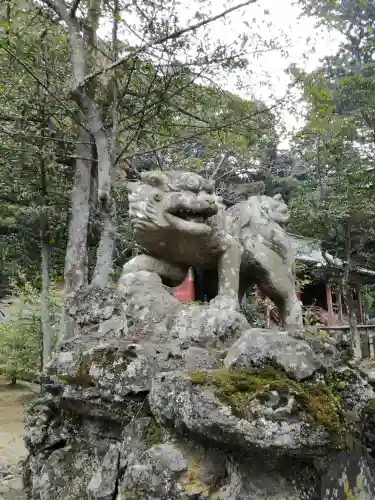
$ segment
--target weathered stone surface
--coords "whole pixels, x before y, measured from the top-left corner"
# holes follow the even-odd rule
[[[92,448],[88,447],[86,443],[80,440],[72,440],[70,444],[62,448],[51,451],[49,455],[38,454],[31,456],[28,463],[31,478],[30,491],[33,498],[40,500],[76,500],[79,498],[83,500],[88,500],[86,489],[89,482],[94,472],[99,466],[99,461]]]
[[[238,460],[233,463],[229,471],[229,479],[223,487],[219,491],[217,496],[218,500],[258,500],[262,499],[281,500],[289,499],[294,500],[320,500],[320,496],[316,495],[317,491],[317,474],[299,460],[286,459],[275,461],[269,458],[265,460],[255,455]],[[293,470],[294,474],[291,476],[290,471]]]
[[[363,360],[358,367],[361,374],[370,384],[375,385],[375,364],[373,360]]]
[[[228,445],[233,448],[272,450],[278,453],[291,454],[301,453],[307,455],[321,452],[330,442],[329,436],[324,428],[312,424],[308,417],[302,413],[296,416],[295,401],[292,394],[282,402],[277,399],[275,406],[271,402],[266,413],[267,404],[260,404],[255,397],[246,418],[239,418],[234,415],[230,407],[224,404],[208,389],[194,384],[188,375],[180,372],[172,372],[160,375],[154,379],[149,398],[152,411],[160,423],[167,426],[172,425],[178,432],[187,429],[192,433],[213,441]]]
[[[327,472],[322,478],[321,491],[321,498],[328,500],[345,499],[371,500],[375,498],[375,489],[374,470],[375,464],[371,458],[367,456],[363,449],[358,452],[352,453],[342,452],[335,456]]]
[[[362,441],[370,450],[374,448],[375,422],[371,408],[375,395],[370,384],[354,369],[336,366],[337,358],[332,344],[310,338],[305,332],[275,333],[251,329],[241,314],[196,304],[180,304],[170,293],[157,274],[144,271],[123,275],[119,287],[121,302],[113,296],[113,290],[101,291],[95,288],[80,291],[75,299],[87,302],[70,307],[72,331],[58,347],[47,369],[43,394],[27,408],[25,422],[25,442],[29,452],[24,477],[30,500],[258,500],[316,500],[320,498],[320,476],[326,474],[331,462],[332,453],[353,441],[362,429]]]
[[[90,325],[101,322],[111,318],[118,309],[120,302],[119,298],[115,291],[114,287],[110,286],[103,288],[93,285],[89,287],[82,288],[71,294],[67,298],[66,305],[68,314],[73,318],[78,325]]]
[[[182,494],[182,487],[179,481],[183,473],[187,471],[188,467],[188,462],[180,451],[171,444],[155,445],[142,453],[139,458],[132,463],[129,463],[126,469],[119,488],[119,497],[130,500],[144,499],[161,500],[168,500],[172,498],[179,498],[188,500],[186,496]]]
[[[326,332],[312,329],[302,329],[288,332],[290,336],[296,339],[305,341],[311,348],[316,356],[325,368],[329,369],[338,365],[342,362],[341,354],[339,348],[339,342],[327,334]]]
[[[375,399],[367,404],[363,409],[362,418],[363,418],[362,439],[363,442],[371,456],[375,459]]]
[[[314,373],[322,368],[322,364],[316,356],[309,345],[304,341],[295,339],[289,336],[284,332],[276,332],[264,329],[249,329],[243,333],[241,337],[237,340],[229,350],[224,362],[225,367],[248,368],[254,366],[262,366],[269,363],[273,364],[283,369],[288,375],[297,380],[302,380],[311,377]]]
[[[346,410],[347,416],[351,421],[357,422],[361,421],[363,409],[375,400],[375,392],[371,385],[364,379],[360,376],[359,372],[347,366],[342,366],[334,369],[330,372],[327,378],[331,386],[340,396],[343,406]]]
[[[103,461],[99,468],[92,477],[87,487],[87,492],[89,500],[112,500],[116,496],[116,492],[119,472],[120,455],[119,446],[111,445],[103,460]]]
[[[211,307],[225,311],[238,309],[240,300],[250,284],[257,283],[266,296],[274,297],[276,303],[282,304],[280,315],[283,323],[291,329],[302,326],[302,306],[296,295],[292,270],[294,255],[287,235],[281,225],[289,219],[288,209],[279,193],[272,198],[267,196],[252,196],[226,210],[214,193],[213,184],[194,172],[168,171],[154,171],[141,174],[141,181],[128,184],[129,215],[134,231],[135,239],[142,248],[146,249],[149,255],[138,255],[125,264],[121,281],[127,273],[133,274],[137,271],[153,271],[160,275],[167,285],[176,285],[183,280],[189,267],[199,268],[210,274],[208,279],[212,297]]]
[[[149,340],[156,343],[165,343],[177,345],[188,342],[202,346],[212,346],[233,342],[248,325],[246,319],[239,313],[235,311],[224,311],[210,308],[207,306],[185,305],[177,301],[163,285],[159,276],[155,273],[144,271],[139,271],[134,273],[124,274],[118,284],[119,293],[124,299],[124,314],[128,319],[129,334],[137,341]]]

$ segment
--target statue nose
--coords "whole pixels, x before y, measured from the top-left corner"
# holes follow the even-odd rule
[[[197,197],[197,201],[200,202],[205,203],[209,205],[215,205],[216,203],[216,201],[214,197],[208,194],[204,193],[199,193]]]
[[[197,203],[203,210],[207,210],[213,213],[217,212],[218,207],[217,204],[216,198],[206,193],[199,193],[196,199]]]

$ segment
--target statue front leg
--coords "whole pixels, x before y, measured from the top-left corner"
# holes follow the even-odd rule
[[[240,271],[243,249],[240,243],[235,238],[229,237],[226,249],[219,258],[218,269],[218,294],[210,303],[210,308],[237,310],[239,309],[239,285]]]
[[[287,298],[284,303],[282,319],[283,326],[288,330],[297,330],[303,327],[303,315],[302,304],[296,295],[293,282],[293,289],[291,286],[290,292]]]
[[[138,255],[126,263],[123,268],[122,275],[139,271],[145,271],[154,272],[159,275],[165,285],[172,287],[177,286],[184,280],[187,270],[175,265],[170,264],[160,259],[158,259],[148,255]]]

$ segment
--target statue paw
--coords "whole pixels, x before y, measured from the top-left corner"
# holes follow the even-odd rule
[[[219,295],[210,301],[209,306],[210,309],[231,310],[239,310],[240,308],[239,301],[237,295]]]

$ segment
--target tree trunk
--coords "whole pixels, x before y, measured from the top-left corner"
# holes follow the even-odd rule
[[[92,149],[91,136],[85,129],[80,128],[78,142],[76,148],[77,159],[73,193],[72,198],[71,217],[69,228],[68,242],[65,260],[65,270],[64,274],[65,284],[65,291],[68,293],[81,287],[86,283],[87,277],[86,259],[87,249],[87,238],[90,207],[89,201],[90,197],[91,167]]]
[[[351,346],[353,358],[357,361],[362,359],[362,353],[360,337],[357,326],[356,316],[350,283],[351,250],[351,241],[352,237],[351,224],[350,220],[345,223],[345,259],[343,267],[342,290],[345,301],[348,309],[349,327]]]
[[[113,266],[113,251],[114,253],[116,227],[114,210],[102,210],[102,225],[101,236],[97,251],[97,258],[92,280],[92,283],[103,288],[108,284],[110,274],[111,274]]]
[[[65,303],[66,296],[73,291],[78,289],[87,283],[87,242],[90,207],[90,192],[92,161],[91,163],[92,153],[91,135],[85,129],[81,128],[78,135],[76,150],[77,160],[73,192],[72,196],[71,217],[69,225],[69,230],[67,247],[65,259],[64,282],[64,303],[62,307],[60,324],[58,337],[57,341],[61,341],[67,331],[68,325],[68,321]]]
[[[41,268],[42,282],[41,305],[41,314],[42,336],[42,370],[43,370],[50,356],[52,345],[52,335],[50,323],[50,313],[49,309],[50,301],[50,291],[49,268],[49,253],[48,242],[47,244],[45,233],[41,230]]]
[[[94,83],[81,94],[72,92],[72,97],[81,109],[83,126],[79,127],[76,148],[76,167],[74,187],[72,198],[71,216],[65,264],[64,280],[65,284],[65,296],[85,285],[88,277],[87,260],[87,243],[90,209],[90,191],[93,156],[93,147],[99,148],[96,139],[92,134],[88,125],[95,110],[90,99],[94,92]],[[68,27],[73,69],[73,89],[78,89],[84,79],[86,71],[90,71],[93,67],[96,42],[96,32],[100,9],[100,0],[93,0],[89,3],[87,17],[84,24],[83,37],[80,28],[80,24],[75,17],[70,15],[67,5],[60,1],[57,5],[57,11],[62,19],[66,22]],[[65,303],[62,312],[59,333],[59,341],[66,334],[69,327]]]
[[[49,266],[49,237],[48,232],[49,228],[48,199],[48,184],[45,158],[42,152],[40,163],[40,178],[42,211],[40,221],[41,266],[42,286],[42,291],[40,297],[41,323],[42,336],[41,341],[41,372],[42,372],[50,356],[52,344],[52,332],[50,322],[50,289]],[[42,151],[44,152],[45,145],[48,139],[46,132],[49,122],[46,100],[44,98],[40,113],[42,120],[41,139],[42,137]],[[41,38],[41,52],[44,56],[44,62],[46,59],[47,48],[45,42],[44,33]],[[46,81],[49,85],[49,74],[46,68]],[[39,94],[45,96],[43,89],[39,86]]]
[[[116,222],[116,210],[115,201],[112,196],[108,204],[101,204],[101,220],[102,224],[100,241],[97,250],[97,258],[92,280],[93,283],[103,288],[107,285],[113,269],[113,255],[115,246]],[[111,183],[110,189],[113,190],[115,171],[116,146],[118,133],[117,126],[118,111],[117,107],[118,101],[117,82],[115,69],[112,79],[112,126],[111,149],[111,157],[112,161],[109,178]],[[118,53],[118,26],[119,0],[114,0],[112,27],[112,59],[117,61]]]

